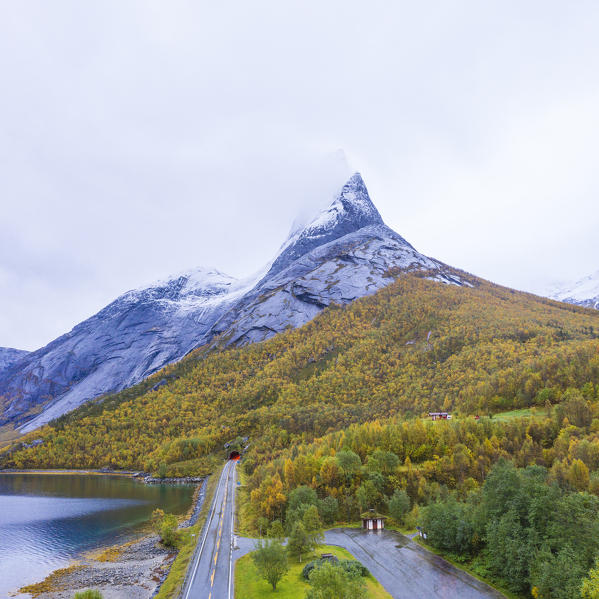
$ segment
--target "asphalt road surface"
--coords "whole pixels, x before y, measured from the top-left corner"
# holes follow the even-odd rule
[[[233,584],[233,549],[234,535],[233,531],[234,517],[234,498],[236,479],[236,461],[229,461],[223,468],[205,526],[201,534],[198,547],[192,563],[187,583],[182,594],[183,599],[233,599],[234,595]]]
[[[448,562],[426,550],[409,538],[394,531],[384,530],[375,532],[359,529],[342,528],[326,531],[325,536],[325,543],[344,547],[370,570],[373,575],[395,599],[505,599],[504,595],[457,568]]]

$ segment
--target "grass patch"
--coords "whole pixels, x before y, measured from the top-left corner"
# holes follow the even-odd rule
[[[546,417],[547,415],[545,408],[538,409],[534,407],[532,408],[525,408],[503,412],[493,415],[492,419],[497,421],[504,422],[525,418],[541,419]]]
[[[398,524],[394,523],[390,523],[389,521],[385,521],[385,529],[396,531],[405,536],[416,534],[418,532],[416,528],[407,528]]]
[[[205,499],[197,522],[194,526],[184,529],[179,545],[180,549],[166,579],[162,585],[155,599],[172,599],[178,596],[181,590],[189,564],[191,560],[200,535],[210,509],[222,468],[222,466],[212,474],[206,483],[207,485]]]
[[[237,474],[238,480],[241,484],[236,489],[235,501],[236,513],[235,531],[238,535],[252,538],[256,536],[257,532],[249,527],[248,522],[250,521],[249,512],[251,507],[249,493],[247,485],[247,476],[241,467],[237,467]]]
[[[2,449],[9,446],[20,437],[24,435],[21,433],[11,425],[9,424],[0,427],[0,449]]]
[[[306,593],[311,587],[301,576],[302,568],[311,560],[317,558],[319,553],[332,553],[340,559],[355,559],[348,551],[340,547],[323,545],[318,548],[316,553],[301,562],[294,560],[289,561],[290,569],[277,586],[277,590],[273,592],[271,586],[259,577],[250,553],[237,561],[235,569],[235,599],[262,599],[270,597],[281,599],[304,599]],[[365,578],[368,599],[391,599],[391,597],[373,576],[369,575]]]
[[[88,558],[100,562],[117,562],[120,558],[126,549],[130,547],[139,541],[137,538],[119,545],[110,546],[106,548],[92,551],[84,555]]]

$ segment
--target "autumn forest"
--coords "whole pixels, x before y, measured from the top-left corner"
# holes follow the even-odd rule
[[[426,528],[429,545],[517,596],[551,599],[591,596],[594,561],[599,553],[599,312],[563,304],[467,277],[470,288],[432,282],[422,273],[403,276],[376,294],[343,307],[333,305],[308,324],[255,345],[221,350],[217,344],[199,349],[136,386],[89,403],[20,440],[0,454],[0,466],[18,468],[109,468],[143,470],[170,476],[209,473],[225,456],[224,444],[250,437],[242,466],[246,500],[243,504],[244,527],[253,531],[292,527],[314,505],[324,525],[356,521],[363,510],[374,509],[388,515],[392,524],[402,529]],[[452,420],[433,422],[427,416],[430,411],[451,412]],[[28,448],[34,438],[43,441]]]

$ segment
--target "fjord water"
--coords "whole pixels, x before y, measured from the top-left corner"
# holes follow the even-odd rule
[[[67,565],[85,551],[126,540],[146,522],[156,507],[175,514],[184,514],[190,506],[194,490],[193,485],[148,485],[124,476],[22,474],[0,474],[0,597],[4,598],[24,585],[39,581],[52,571]]]

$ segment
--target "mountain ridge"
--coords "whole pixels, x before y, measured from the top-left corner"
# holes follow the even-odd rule
[[[548,292],[548,297],[555,300],[590,308],[599,309],[599,270],[595,273],[582,278],[573,283],[556,286]]]
[[[5,347],[0,347],[0,372],[7,369],[8,367],[24,358],[29,352],[25,350],[21,350],[13,348]]]
[[[345,183],[331,203],[302,228],[291,234],[271,263],[254,277],[240,281],[215,269],[195,269],[142,288],[128,291],[97,313],[43,348],[29,354],[0,374],[0,393],[7,407],[0,417],[0,425],[14,423],[27,432],[100,395],[121,390],[140,381],[167,364],[176,361],[197,347],[214,342],[221,346],[240,345],[262,341],[286,329],[303,325],[332,303],[346,304],[386,286],[402,273],[417,270],[431,271],[431,278],[440,282],[460,285],[465,283],[455,269],[419,253],[402,237],[386,226],[371,200],[361,175],[355,172]]]

